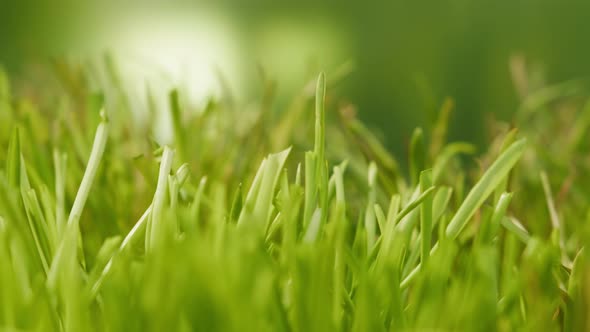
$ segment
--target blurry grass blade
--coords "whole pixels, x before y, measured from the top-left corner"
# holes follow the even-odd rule
[[[168,177],[170,173],[174,156],[174,151],[165,145],[163,154],[161,159],[157,185],[152,204],[153,208],[152,212],[148,221],[148,228],[146,234],[146,251],[150,252],[160,245],[165,239],[167,235],[165,231],[166,227],[163,223],[165,222],[163,216],[166,203],[166,198]]]
[[[49,188],[43,184],[39,189],[39,199],[36,204],[37,205],[36,210],[39,210],[38,214],[42,214],[47,226],[48,236],[50,243],[51,250],[54,252],[59,242],[59,235],[57,228],[57,224],[55,218],[55,208],[54,210],[55,201],[50,192]]]
[[[11,186],[16,187],[18,186],[20,179],[20,159],[21,153],[19,128],[15,127],[12,133],[12,135],[9,143],[7,159],[6,160],[6,169],[8,181]]]
[[[38,257],[46,274],[49,270],[49,264],[51,255],[49,251],[48,242],[45,236],[48,234],[41,228],[42,224],[38,215],[31,210],[33,210],[30,193],[31,189],[26,190],[22,190],[22,196],[25,207],[29,228],[34,241],[35,247],[37,251]]]
[[[325,224],[327,220],[328,202],[329,187],[328,164],[325,155],[326,140],[325,136],[326,130],[326,124],[325,120],[326,116],[325,106],[326,84],[325,73],[320,73],[317,81],[315,103],[315,142],[314,146],[315,166],[314,188],[311,189],[315,191],[314,197],[318,200],[315,204],[319,207],[323,214],[322,214],[320,223]]]
[[[580,291],[582,286],[581,283],[583,273],[589,273],[584,271],[585,265],[587,266],[587,262],[585,262],[585,248],[581,248],[576,255],[574,260],[572,270],[568,282],[568,293],[570,297],[575,299],[579,295],[575,293]]]
[[[254,221],[261,223],[261,228],[266,229],[270,220],[272,209],[272,203],[276,190],[279,177],[281,174],[286,161],[290,153],[291,147],[279,153],[270,155],[267,159],[265,170],[261,183],[259,192],[256,201],[252,215]]]
[[[93,269],[89,275],[89,285],[93,285],[92,280],[96,279],[100,279],[103,275],[104,271],[110,269],[110,265],[113,264],[111,260],[116,251],[120,247],[121,239],[120,235],[114,237],[108,238],[104,241],[97,254],[95,263]],[[92,286],[91,293],[91,298],[93,298],[97,295],[98,288],[94,289],[97,286]]]
[[[584,105],[581,111],[577,121],[572,125],[575,126],[571,129],[570,140],[571,144],[567,147],[573,152],[580,149],[580,147],[585,141],[586,136],[590,128],[590,97]]]
[[[264,231],[268,226],[273,208],[272,204],[280,175],[290,152],[291,147],[279,153],[270,155],[263,161],[248,193],[244,206],[238,219],[238,224],[241,225],[248,220],[249,222],[254,224],[257,229]]]
[[[135,242],[139,240],[144,232],[154,205],[150,205],[141,217],[127,235],[121,243],[120,249],[122,250],[130,246]]]
[[[304,181],[305,183],[304,188],[305,192],[304,199],[304,206],[303,223],[306,228],[309,223],[312,215],[316,207],[317,201],[316,183],[317,183],[315,168],[317,156],[314,152],[309,151],[305,153],[305,176]]]
[[[79,220],[81,216],[93,183],[97,173],[101,160],[103,156],[108,138],[108,131],[109,126],[105,111],[100,112],[101,120],[96,132],[94,141],[89,159],[82,180],[79,187],[67,221],[67,227],[72,228],[71,232],[75,232],[77,235],[65,235],[61,245],[65,246],[69,245],[68,240],[77,241],[79,255],[82,261],[82,265],[85,265],[85,259],[83,251],[82,239],[79,228]],[[63,250],[68,250],[68,248]]]
[[[364,224],[367,236],[367,242],[368,250],[371,250],[376,242],[377,236],[376,220],[374,206],[376,203],[376,189],[377,167],[375,163],[371,162],[368,169],[368,185],[369,189],[368,196],[368,202],[365,211],[364,220]]]
[[[491,240],[497,233],[500,227],[502,221],[505,217],[507,210],[513,195],[512,193],[503,193],[500,197],[497,203],[491,218],[489,226],[489,234],[482,234],[487,240]]]
[[[177,181],[179,188],[181,188],[185,183],[189,177],[190,175],[190,167],[186,162],[179,167],[175,173],[175,177]]]
[[[588,274],[587,269],[587,263],[585,255],[585,248],[581,248],[578,252],[573,262],[572,267],[567,286],[567,293],[569,298],[565,305],[564,320],[564,331],[575,331],[584,330],[587,323],[587,318],[586,311],[583,309],[584,305],[582,304],[585,298],[584,293],[584,283],[583,281]]]
[[[570,259],[567,255],[565,241],[566,236],[562,221],[560,219],[556,209],[550,184],[546,173],[543,170],[540,174],[541,181],[545,196],[547,207],[549,211],[551,223],[553,229],[558,235],[559,247],[560,247],[562,263],[566,266],[572,267],[571,266],[572,263]]]
[[[515,127],[507,133],[502,142],[500,149],[500,153],[503,153],[516,139],[518,131]],[[503,193],[507,191],[508,183],[508,176],[500,183],[495,190],[494,197],[494,202],[497,203]]]
[[[426,154],[425,147],[424,136],[423,132],[421,128],[416,128],[412,135],[410,146],[410,150],[409,163],[410,173],[412,184],[417,185],[419,181],[419,176],[421,171],[425,169],[425,160]]]
[[[185,139],[185,132],[183,124],[182,115],[182,111],[180,101],[179,93],[178,89],[173,89],[169,95],[169,108],[171,116],[174,136],[176,146],[179,153],[180,160],[185,160],[186,158],[185,153],[189,152],[185,150],[186,146]]]
[[[56,150],[54,150],[54,157],[55,179],[55,200],[56,208],[55,206],[56,216],[55,218],[56,222],[57,233],[61,235],[64,230],[66,222],[65,209],[65,192],[66,188],[67,166],[67,158],[66,154],[61,154]]]
[[[421,243],[421,261],[425,264],[430,252],[431,244],[433,217],[433,200],[430,194],[428,195],[421,204],[420,211],[420,221]],[[420,190],[423,192],[432,186],[433,182],[432,175],[432,169],[431,169],[420,172]]]
[[[207,181],[207,177],[202,177],[197,188],[196,192],[190,207],[190,227],[192,228],[198,225],[200,214],[200,210],[202,203],[203,198],[203,194]]]
[[[309,226],[307,229],[303,239],[304,244],[305,243],[312,243],[316,241],[318,237],[320,230],[322,212],[319,208],[314,211]]]
[[[432,159],[437,156],[443,146],[446,142],[448,128],[449,118],[450,114],[453,109],[455,104],[453,99],[447,97],[444,101],[439,112],[438,117],[434,126],[432,130],[432,135],[429,153]]]
[[[443,186],[439,188],[433,199],[433,223],[432,228],[436,225],[445,212],[450,202],[453,191],[450,187]]]
[[[385,215],[383,210],[379,204],[374,204],[373,209],[374,207],[374,212],[377,220],[380,232],[382,234],[385,232],[387,224],[387,218]]]
[[[104,280],[109,273],[112,267],[113,261],[117,254],[124,252],[126,250],[136,242],[140,240],[143,235],[145,237],[146,226],[148,222],[150,215],[152,211],[152,205],[150,205],[141,217],[130,231],[120,243],[117,252],[114,252],[104,266],[102,270],[92,285],[90,290],[91,298],[93,298],[97,295]]]
[[[490,167],[472,189],[463,202],[456,213],[447,226],[446,233],[449,238],[454,239],[458,236],[461,231],[475,212],[492,192],[494,191],[496,187],[508,174],[520,158],[523,153],[526,146],[526,140],[522,139],[512,144],[503,154],[501,154],[498,158]]]
[[[571,80],[546,87],[532,93],[527,96],[517,112],[521,119],[524,120],[537,110],[552,101],[569,96],[578,94],[584,91],[584,82],[580,80]]]
[[[266,167],[267,159],[263,159],[253,180],[251,184],[245,200],[243,209],[238,220],[238,226],[244,223],[249,214],[251,214],[254,209],[256,198],[260,189],[261,184],[265,171]]]
[[[240,183],[234,195],[231,206],[230,211],[230,220],[233,222],[237,222],[241,212],[243,206],[242,193],[242,187],[241,183]]]
[[[343,209],[345,210],[345,201],[346,203],[344,185],[343,175],[345,167],[345,165],[334,166],[335,192],[336,190],[336,203],[341,204]]]
[[[400,208],[401,200],[400,196],[401,195],[397,194],[391,197],[387,215],[387,221],[388,225],[393,223],[393,226],[397,226],[395,224],[397,220],[396,219]]]
[[[87,199],[105,149],[108,137],[108,121],[103,111],[101,112],[102,120],[97,129],[94,142],[85,173],[75,198],[68,220],[68,225],[73,224],[78,222]]]
[[[298,163],[297,166],[295,180],[294,184],[296,185],[294,186],[301,186],[301,177],[302,171],[301,173],[302,166],[301,168],[301,163]]]
[[[373,160],[378,164],[379,168],[390,173],[395,186],[394,190],[398,190],[405,185],[404,180],[400,174],[400,168],[395,158],[390,154],[388,150],[370,130],[360,121],[353,116],[355,115],[341,114],[346,127],[352,135],[355,141],[359,146],[361,150],[368,160]]]
[[[325,109],[326,79],[324,73],[320,73],[318,77],[317,82],[315,102],[315,138],[314,151],[319,161],[323,162],[324,158],[325,144]]]
[[[399,213],[396,217],[396,223],[400,221],[417,207],[436,190],[435,186],[428,188],[420,194],[417,198],[413,200],[404,207]],[[398,223],[398,227],[403,230],[407,230],[411,226],[408,222],[408,224]]]
[[[379,252],[380,257],[384,256],[388,256],[394,240],[396,229],[396,221],[395,217],[398,213],[400,204],[400,195],[393,195],[390,201],[386,225],[379,240],[382,242]]]
[[[439,182],[445,168],[449,162],[452,158],[459,154],[471,154],[475,152],[475,148],[473,145],[466,143],[451,143],[444,148],[437,158],[434,164],[433,171],[433,183],[437,183]]]
[[[521,223],[513,217],[503,217],[501,221],[501,224],[508,230],[516,235],[522,242],[526,244],[530,240],[531,236]]]
[[[551,190],[548,178],[545,172],[541,172],[540,177],[542,184],[546,200],[547,207],[549,211],[550,219],[553,229],[560,230],[561,224],[553,199]]]

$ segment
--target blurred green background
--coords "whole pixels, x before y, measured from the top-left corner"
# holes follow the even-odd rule
[[[394,1],[382,2],[250,1],[214,3],[179,3],[99,1],[0,1],[0,64],[15,77],[23,74],[30,63],[41,63],[55,57],[87,59],[112,51],[129,75],[139,79],[164,80],[173,85],[180,82],[189,86],[193,99],[204,99],[206,95],[220,93],[217,72],[221,71],[238,98],[246,102],[260,97],[259,66],[279,84],[277,111],[319,70],[334,72],[343,64],[354,62],[354,71],[333,90],[333,94],[356,105],[359,116],[372,128],[381,132],[388,146],[398,153],[403,153],[409,136],[415,126],[429,127],[445,98],[453,97],[456,107],[452,114],[450,138],[471,141],[481,145],[485,139],[484,118],[491,116],[508,121],[519,101],[512,82],[509,67],[510,56],[520,55],[543,70],[546,82],[555,83],[574,78],[586,78],[590,73],[590,1],[539,1],[525,0],[465,1]]]

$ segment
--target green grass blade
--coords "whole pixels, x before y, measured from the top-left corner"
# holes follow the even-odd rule
[[[183,125],[182,112],[180,101],[179,93],[178,89],[175,89],[170,92],[169,97],[169,108],[171,116],[174,136],[175,144],[179,153],[180,160],[186,160],[185,152],[187,153],[186,149],[186,145],[185,130]]]
[[[167,146],[165,146],[160,165],[158,180],[156,190],[152,204],[153,208],[152,212],[148,221],[148,228],[146,234],[146,252],[150,252],[162,244],[167,235],[165,231],[166,227],[163,223],[165,222],[163,217],[167,195],[167,184],[169,175],[171,171],[174,155],[174,151]]]
[[[421,262],[426,263],[430,254],[432,233],[433,217],[433,202],[432,195],[425,198],[420,207],[420,220],[421,242]],[[433,181],[432,169],[420,172],[420,190],[423,192],[432,186]]]
[[[517,236],[517,238],[521,240],[524,244],[528,243],[531,237],[529,233],[520,222],[514,218],[510,217],[503,217],[501,221],[501,224],[508,230]]]
[[[447,236],[451,239],[455,239],[475,212],[487,198],[495,189],[500,182],[507,176],[509,172],[515,165],[522,155],[526,146],[526,140],[522,139],[512,144],[503,154],[502,153],[484,174],[469,193],[448,225],[446,231]]]
[[[286,161],[292,148],[289,148],[277,154],[270,155],[267,160],[263,177],[261,181],[260,188],[252,214],[253,221],[259,223],[259,227],[264,230],[268,228],[268,224],[270,221],[272,209],[272,204],[276,190],[279,178],[281,174]]]
[[[94,142],[91,153],[84,176],[81,183],[68,218],[68,225],[78,223],[78,222],[87,199],[101,160],[105,149],[108,137],[108,121],[103,111],[101,114],[102,120],[97,129]]]
[[[453,191],[452,188],[443,186],[439,188],[433,199],[433,222],[432,227],[434,228],[443,215],[447,209],[450,202]]]
[[[428,188],[424,191],[416,198],[406,205],[399,213],[396,217],[396,223],[400,221],[410,213],[416,208],[435,191],[436,188],[434,186]],[[398,223],[400,224],[396,225],[401,229],[406,230],[409,228],[409,224]]]
[[[416,128],[412,135],[410,146],[409,166],[410,170],[410,174],[411,180],[413,185],[418,185],[419,181],[420,172],[425,169],[426,160],[425,162],[426,155],[424,134],[421,128]]]
[[[369,189],[368,196],[368,201],[367,205],[365,209],[364,222],[364,226],[366,231],[367,237],[367,250],[370,251],[375,244],[377,237],[377,227],[374,206],[376,203],[376,189],[377,167],[375,163],[370,163],[368,171],[368,185]]]
[[[323,162],[325,158],[325,106],[326,82],[325,73],[320,73],[317,80],[315,103],[315,138],[314,151],[316,155],[319,162]]]
[[[503,193],[500,197],[494,211],[491,219],[491,223],[492,231],[490,235],[493,236],[497,233],[502,219],[503,219],[506,214],[509,205],[512,199],[513,193]]]
[[[14,129],[9,142],[8,153],[6,161],[6,173],[9,184],[14,187],[18,186],[20,182],[20,163],[21,153],[20,140],[19,127],[14,128]]]

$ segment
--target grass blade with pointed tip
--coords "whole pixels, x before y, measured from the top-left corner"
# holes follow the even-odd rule
[[[514,218],[510,217],[503,217],[501,221],[502,225],[508,230],[515,234],[522,242],[526,244],[530,239],[531,237],[529,233],[520,222]]]
[[[424,136],[423,132],[421,128],[416,128],[412,135],[410,146],[409,166],[410,170],[410,174],[411,180],[413,185],[417,185],[419,181],[420,172],[425,168],[425,162],[426,152],[425,147]]]
[[[482,232],[482,236],[489,242],[497,233],[511,201],[513,194],[511,193],[503,193],[498,200],[497,204],[491,217],[490,222]]]
[[[167,186],[168,179],[171,169],[174,155],[174,151],[167,146],[165,146],[160,165],[158,180],[152,204],[153,208],[148,221],[145,245],[146,243],[146,251],[149,252],[161,244],[166,235],[164,224],[163,216],[166,200]]]
[[[449,204],[453,192],[452,188],[448,187],[440,187],[433,199],[433,222],[432,227],[434,228],[438,222],[445,212]]]
[[[315,103],[315,138],[314,151],[319,160],[323,160],[325,151],[325,107],[326,81],[324,73],[320,73],[317,80]]]
[[[68,225],[78,222],[87,199],[105,149],[108,138],[108,121],[103,110],[101,113],[102,120],[98,127],[88,163],[81,183],[68,218]]]
[[[376,241],[377,237],[377,229],[375,212],[374,207],[376,203],[376,188],[377,168],[376,164],[372,162],[369,166],[368,173],[368,185],[369,189],[368,196],[368,202],[365,211],[364,220],[364,224],[367,236],[367,249],[369,252],[374,245]]]
[[[185,154],[187,151],[185,150],[186,146],[186,142],[185,133],[184,127],[182,123],[182,111],[180,102],[180,98],[178,89],[173,89],[169,94],[169,108],[171,116],[174,136],[175,143],[179,152],[179,156],[180,160],[186,160]]]
[[[448,225],[446,231],[447,236],[451,239],[455,239],[475,212],[506,176],[518,161],[522,155],[526,146],[526,139],[522,139],[512,144],[504,153],[503,152],[484,174],[471,190]]]
[[[252,213],[252,221],[259,223],[260,228],[266,230],[271,217],[272,203],[277,186],[278,181],[286,161],[290,153],[291,147],[285,150],[276,154],[270,155],[267,159],[263,176],[260,185],[260,187]]]

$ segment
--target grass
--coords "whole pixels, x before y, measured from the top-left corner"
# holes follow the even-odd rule
[[[445,141],[452,101],[445,101],[430,137],[418,128],[410,140],[407,175],[370,130],[357,119],[349,106],[337,107],[327,88],[338,83],[320,75],[313,95],[306,86],[284,113],[272,114],[265,101],[256,112],[239,112],[234,101],[212,100],[199,110],[182,102],[182,87],[169,94],[174,144],[161,146],[152,139],[156,113],[149,113],[147,121],[134,121],[129,109],[133,102],[118,79],[115,62],[108,58],[112,94],[93,94],[91,73],[60,65],[61,77],[82,76],[74,85],[65,78],[49,99],[16,93],[6,74],[0,75],[0,324],[3,330],[99,330],[252,331],[547,330],[581,331],[590,329],[590,266],[583,249],[590,238],[590,143],[583,137],[590,123],[590,102],[578,80],[541,88],[525,97],[512,126],[493,121],[490,148],[474,159],[475,148],[467,143]],[[264,82],[264,95],[272,99],[273,82]]]

